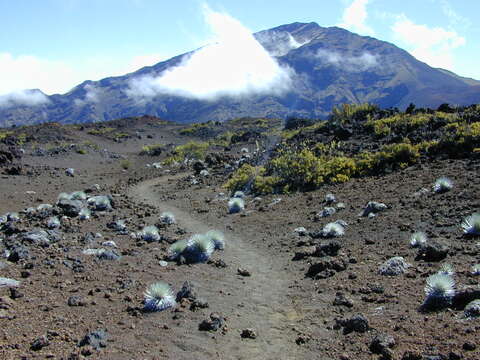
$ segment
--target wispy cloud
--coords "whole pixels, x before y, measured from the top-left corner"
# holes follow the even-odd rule
[[[22,105],[27,106],[34,106],[41,105],[49,103],[49,98],[38,90],[20,90],[5,94],[0,96],[0,108]]]
[[[100,101],[101,91],[98,87],[97,89],[93,84],[86,84],[83,89],[84,89],[85,93],[83,99],[75,99],[73,103],[77,106],[81,106],[85,105],[89,103],[97,103]]]
[[[211,44],[200,49],[189,56],[185,57],[179,65],[164,72],[157,77],[149,76],[133,79],[126,94],[140,101],[162,94],[169,94],[205,100],[212,100],[222,96],[235,97],[266,93],[280,93],[288,88],[290,84],[290,70],[282,67],[276,61],[262,46],[254,37],[251,32],[237,20],[227,14],[213,11],[208,6],[204,6],[203,10],[205,21],[211,28],[215,36]]]
[[[416,58],[429,64],[430,66],[443,68],[451,70],[454,66],[454,49],[466,45],[466,39],[458,34],[455,30],[450,30],[440,27],[431,27],[421,24],[417,24],[412,21],[403,14],[398,16],[391,28],[394,33],[394,37],[400,41]]]
[[[354,72],[365,71],[375,67],[379,66],[378,56],[369,52],[364,52],[360,55],[356,56],[351,55],[347,55],[343,53],[328,50],[324,49],[319,49],[314,56],[322,61],[340,68],[347,71]]]
[[[289,32],[285,31],[264,31],[256,35],[256,38],[269,53],[273,56],[283,56],[292,50],[296,49],[309,42],[310,41],[297,41]]]
[[[367,25],[366,21],[368,16],[367,7],[370,0],[353,0],[350,5],[346,7],[342,15],[342,19],[338,26],[349,30],[357,33],[361,35],[375,35],[374,29]]]

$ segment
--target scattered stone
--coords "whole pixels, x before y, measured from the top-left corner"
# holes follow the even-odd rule
[[[82,201],[78,200],[61,199],[57,204],[58,207],[62,210],[63,214],[70,217],[74,217],[78,216],[84,205],[83,205]]]
[[[465,317],[470,318],[475,318],[480,317],[480,299],[477,299],[472,301],[465,306],[464,313]]]
[[[367,318],[362,315],[363,314],[358,314],[347,320],[342,320],[342,324],[344,328],[343,333],[346,334],[353,332],[356,332],[363,333],[369,330],[369,326]]]
[[[209,304],[206,300],[200,299],[196,299],[191,303],[190,310],[195,311],[199,309],[204,309],[209,308]]]
[[[402,360],[422,360],[423,358],[423,356],[416,352],[408,351],[404,353],[402,357]]]
[[[446,244],[436,241],[431,240],[424,245],[419,248],[417,255],[417,259],[421,259],[428,262],[437,262],[442,260],[446,258],[449,252],[449,248]]]
[[[336,209],[333,207],[325,207],[322,211],[318,212],[315,216],[315,220],[318,221],[325,217],[328,217],[336,213]]]
[[[67,303],[70,306],[86,306],[87,304],[87,302],[80,296],[75,295],[70,297],[69,296]]]
[[[307,235],[307,231],[305,227],[298,227],[294,229],[294,233],[296,233],[300,236],[304,236]]]
[[[250,277],[251,275],[250,271],[244,268],[238,268],[237,273],[242,276],[246,277]]]
[[[241,336],[242,338],[255,339],[257,338],[257,334],[255,330],[250,328],[248,328],[243,330],[242,329]]]
[[[38,351],[47,346],[50,344],[48,338],[44,335],[38,338],[33,341],[30,348],[34,351]]]
[[[385,355],[390,353],[390,349],[394,347],[396,343],[394,338],[390,335],[385,333],[382,333],[375,335],[370,344],[370,349],[372,353],[379,354]]]
[[[316,279],[323,279],[328,278],[335,275],[336,272],[340,272],[346,270],[348,266],[348,264],[345,260],[341,259],[334,258],[326,257],[316,263],[311,265],[307,271],[306,276]]]
[[[216,331],[224,326],[225,322],[225,320],[223,317],[216,313],[211,313],[209,319],[203,320],[199,325],[199,330],[202,331]]]
[[[198,298],[194,289],[195,285],[191,282],[189,281],[185,281],[182,286],[182,287],[176,296],[176,301],[179,302],[183,299],[187,299],[193,301],[194,301]]]
[[[407,268],[411,265],[405,261],[403,257],[394,257],[389,259],[379,267],[378,273],[381,275],[388,276],[397,276],[406,272]]]
[[[3,287],[10,287],[8,288],[14,287],[18,287],[20,284],[20,282],[16,280],[13,279],[0,277],[0,288]]]
[[[371,213],[374,217],[377,213],[384,211],[389,207],[383,203],[376,202],[374,201],[369,201],[366,206],[359,215],[359,216],[366,217],[371,217]]]
[[[108,336],[106,332],[106,330],[97,330],[88,334],[79,342],[78,346],[81,347],[86,346],[90,346],[94,348],[96,350],[107,347],[107,340]]]
[[[114,251],[112,250],[106,250],[104,249],[97,257],[102,260],[117,260],[121,258],[121,256]]]
[[[339,292],[337,292],[336,296],[333,302],[333,305],[336,306],[345,306],[349,308],[353,307],[354,304],[352,300],[346,297],[345,296],[343,293]]]
[[[468,341],[463,344],[462,348],[467,351],[472,351],[476,349],[476,344],[472,342],[471,342]]]
[[[24,294],[19,291],[15,288],[14,287],[10,287],[9,289],[10,293],[10,298],[14,300],[24,297]]]
[[[9,246],[9,252],[10,252],[7,258],[8,261],[17,263],[20,260],[24,260],[29,258],[29,251],[24,245],[17,243],[12,244],[14,245]]]
[[[65,171],[66,175],[69,176],[74,177],[75,169],[71,168],[67,168]]]

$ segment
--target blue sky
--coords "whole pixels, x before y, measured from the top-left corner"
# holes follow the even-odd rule
[[[480,53],[480,26],[474,21],[480,12],[480,1],[474,0],[292,0],[260,0],[252,1],[224,0],[211,0],[207,2],[194,0],[163,1],[152,0],[0,0],[0,21],[2,28],[0,35],[0,95],[26,88],[39,88],[47,94],[63,93],[84,80],[97,80],[107,76],[120,75],[202,46],[212,41],[212,32],[205,18],[205,5],[217,12],[227,13],[253,32],[292,22],[316,22],[322,26],[340,26],[362,35],[367,35],[396,44],[432,66],[446,68],[460,75],[480,79],[480,67],[477,60]]]

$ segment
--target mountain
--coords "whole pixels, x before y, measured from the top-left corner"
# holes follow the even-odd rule
[[[45,101],[37,103],[0,102],[0,126],[29,124],[51,121],[70,123],[95,122],[146,114],[185,123],[227,119],[247,116],[284,118],[289,116],[316,117],[325,117],[336,104],[370,102],[385,107],[395,107],[404,108],[412,102],[421,107],[436,107],[442,103],[462,105],[480,102],[480,82],[473,79],[465,78],[443,69],[432,68],[394,45],[371,37],[361,36],[337,27],[324,28],[315,23],[292,23],[256,33],[255,37],[282,67],[290,68],[292,83],[288,91],[282,93],[260,94],[237,97],[223,97],[213,100],[201,100],[170,94],[161,94],[143,102],[126,95],[132,80],[144,76],[157,76],[181,63],[190,53],[180,55],[168,60],[123,76],[106,78],[99,81],[86,81],[62,95],[44,96]]]

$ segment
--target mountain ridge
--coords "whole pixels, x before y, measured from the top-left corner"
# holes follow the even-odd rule
[[[64,123],[96,122],[131,116],[150,115],[185,123],[213,120],[222,121],[236,117],[251,116],[285,118],[289,116],[296,116],[321,118],[327,116],[333,106],[343,103],[371,102],[382,107],[395,107],[404,108],[412,102],[419,106],[435,107],[445,102],[457,105],[466,105],[480,101],[480,81],[463,77],[443,69],[435,69],[416,59],[409,53],[393,44],[367,36],[361,36],[338,27],[322,27],[313,22],[303,23],[296,22],[257,32],[254,37],[276,60],[283,67],[293,72],[291,89],[283,94],[257,94],[239,97],[220,97],[214,100],[202,100],[165,93],[140,102],[127,95],[127,91],[132,80],[144,76],[154,77],[178,65],[197,50],[178,55],[172,58],[121,76],[109,77],[96,81],[86,80],[66,93],[48,96],[48,102],[33,106],[18,105],[0,107],[0,126],[22,125],[53,121]]]

